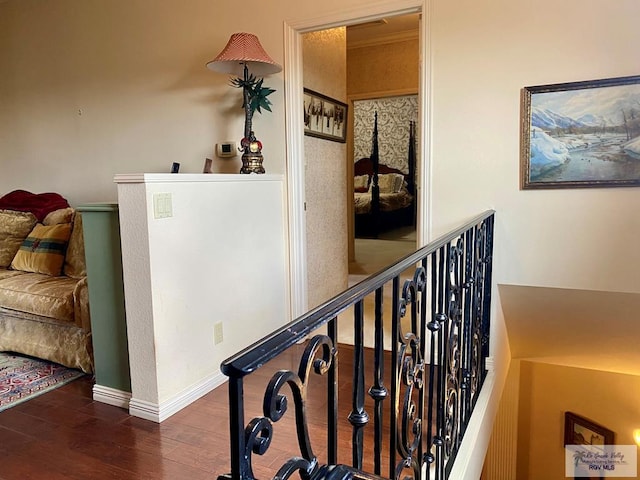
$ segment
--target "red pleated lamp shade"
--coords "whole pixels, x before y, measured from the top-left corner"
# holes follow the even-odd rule
[[[256,35],[243,32],[232,34],[227,44],[221,52],[211,61],[206,64],[207,68],[217,72],[241,75],[245,64],[253,74],[261,76],[276,73],[282,70],[282,67],[273,60],[265,51]]]

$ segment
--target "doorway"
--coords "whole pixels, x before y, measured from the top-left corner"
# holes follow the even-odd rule
[[[352,138],[354,146],[352,156],[354,163],[354,207],[349,213],[354,220],[353,237],[349,239],[349,285],[354,284],[392,264],[399,259],[416,250],[416,194],[417,179],[415,174],[417,141],[415,134],[418,115],[418,94],[397,95],[352,101],[354,117]],[[373,176],[369,170],[374,120],[376,127],[379,156],[378,181],[380,192],[378,209],[374,211],[372,189],[361,186],[373,184]],[[406,61],[414,60],[417,86],[418,57],[411,55],[410,48],[406,48],[406,40],[398,43],[397,48],[410,53],[404,56]]]
[[[308,289],[314,287],[307,285],[307,250],[305,220],[305,174],[303,131],[303,110],[302,93],[303,89],[302,66],[302,34],[335,27],[337,25],[353,25],[405,14],[417,14],[425,10],[425,1],[401,1],[394,4],[395,11],[387,11],[383,5],[361,7],[360,11],[354,10],[350,12],[352,17],[345,17],[343,13],[323,17],[322,25],[313,21],[285,24],[285,48],[286,64],[291,67],[285,70],[285,79],[290,87],[286,93],[288,160],[287,164],[288,182],[288,201],[290,216],[290,243],[292,303],[292,316],[295,318],[308,310]],[[420,99],[419,116],[419,136],[422,140],[418,156],[418,185],[426,185],[428,141],[424,134],[424,119],[428,97],[426,93],[426,62],[419,62],[419,75],[418,94]],[[427,197],[422,193],[424,189],[419,188],[416,194],[416,205],[419,216],[422,211],[428,211]],[[419,220],[416,236],[417,245],[421,245],[427,237],[427,224]],[[428,58],[424,51],[428,43],[417,41],[422,58]],[[424,38],[424,21],[420,25],[419,38]]]

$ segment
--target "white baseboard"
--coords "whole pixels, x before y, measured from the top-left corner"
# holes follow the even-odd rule
[[[96,401],[125,409],[129,408],[131,393],[96,384],[93,387],[93,400]]]
[[[171,416],[227,381],[227,377],[220,372],[217,372],[181,392],[172,398],[159,404],[137,399],[132,397],[129,403],[129,413],[134,416],[155,422],[160,423]]]

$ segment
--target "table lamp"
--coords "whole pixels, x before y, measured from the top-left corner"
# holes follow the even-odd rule
[[[255,111],[261,112],[262,108],[271,112],[271,103],[267,98],[274,90],[263,86],[263,78],[256,77],[256,75],[266,75],[279,72],[283,69],[267,54],[255,35],[245,32],[232,34],[225,48],[211,61],[206,64],[207,68],[217,72],[235,75],[237,77],[231,79],[231,85],[243,89],[243,106],[245,113],[244,135],[241,141],[242,161],[243,165],[239,173],[266,173],[263,165],[262,144],[255,136],[252,126],[252,118]]]

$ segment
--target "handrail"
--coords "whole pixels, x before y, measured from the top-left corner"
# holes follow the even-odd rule
[[[457,229],[445,234],[416,251],[398,260],[395,264],[372,275],[363,281],[348,289],[270,334],[257,341],[226,360],[221,365],[221,370],[226,376],[243,377],[255,371],[270,359],[286,350],[348,308],[358,299],[370,294],[381,285],[386,283],[407,269],[413,266],[423,258],[459,236],[473,226],[478,224],[494,214],[495,210],[487,210]]]
[[[256,458],[266,455],[274,438],[294,438],[275,426],[283,417],[293,418],[297,444],[286,447],[300,451],[281,464],[273,479],[285,480],[298,473],[305,480],[370,480],[410,478],[439,480],[448,478],[486,376],[486,360],[489,354],[489,344],[494,212],[489,210],[345,291],[224,361],[220,368],[229,378],[230,471],[218,480],[255,480],[254,467],[264,468]],[[300,355],[298,367],[275,370],[262,394],[261,413],[245,424],[245,387],[263,389],[264,374],[248,376],[295,345],[292,355]],[[321,401],[326,408],[325,423],[317,424],[317,412],[309,413],[308,401]],[[319,436],[326,442],[325,457],[321,461],[313,451]],[[340,342],[344,327],[352,329],[352,347]],[[374,347],[365,346],[365,337],[373,334]],[[344,451],[345,436],[351,436],[351,449]],[[372,441],[373,451],[365,454],[364,444]],[[340,357],[349,367],[346,372],[338,367]],[[384,308],[384,295],[391,298],[391,308]],[[342,457],[350,452],[352,462],[347,466]],[[352,390],[345,400],[341,393],[345,387]],[[308,395],[311,384],[316,384],[312,399]],[[327,379],[321,385],[313,381],[321,376]],[[258,398],[252,393],[252,408]],[[317,330],[325,325],[326,334]]]

